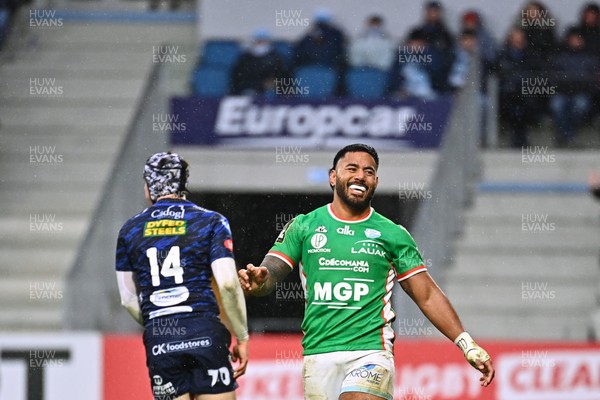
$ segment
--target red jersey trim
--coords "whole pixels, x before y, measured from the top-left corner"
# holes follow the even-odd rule
[[[283,253],[276,251],[272,250],[267,253],[267,255],[273,256],[280,259],[286,263],[291,269],[294,269],[295,264],[292,259]]]
[[[397,278],[399,282],[408,278],[418,273],[422,272],[427,271],[427,269],[424,265],[420,265],[404,273]]]

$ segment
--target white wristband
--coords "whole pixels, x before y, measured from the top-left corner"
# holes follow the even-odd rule
[[[473,346],[474,341],[470,335],[465,331],[460,334],[454,341],[455,344],[466,354]]]

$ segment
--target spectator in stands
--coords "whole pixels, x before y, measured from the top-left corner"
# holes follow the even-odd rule
[[[497,42],[496,41],[483,25],[482,18],[479,13],[473,10],[471,10],[464,13],[461,19],[462,31],[473,31],[476,37],[478,53],[479,53],[481,59],[486,65],[490,66],[495,65],[499,50]]]
[[[345,37],[343,32],[332,23],[332,14],[327,10],[322,9],[316,12],[314,18],[314,22],[307,33],[295,44],[294,51],[293,69],[305,65],[316,65],[334,68],[338,72],[345,70],[346,60]]]
[[[522,27],[526,34],[528,46],[528,50],[535,57],[539,58],[543,62],[539,65],[542,67],[548,63],[557,46],[555,33],[556,21],[551,15],[548,10],[541,2],[536,1],[532,1],[526,4],[519,17],[520,26]]]
[[[529,145],[527,132],[535,113],[532,97],[526,96],[523,92],[523,80],[530,77],[532,70],[532,57],[529,51],[526,33],[520,26],[515,26],[510,30],[505,44],[498,57],[497,71],[499,79],[500,116],[507,123],[511,138],[511,145],[516,148]]]
[[[395,45],[383,26],[383,18],[378,15],[368,17],[366,30],[357,38],[353,42],[350,47],[349,54],[349,59],[351,67],[370,67],[388,71],[395,59]]]
[[[463,87],[466,85],[472,59],[476,56],[478,50],[477,35],[475,31],[470,29],[466,29],[462,31],[458,41],[458,47],[456,51],[455,58],[449,74],[449,85],[455,90]]]
[[[577,27],[571,27],[566,32],[563,45],[553,60],[552,66],[554,70],[553,79],[556,90],[550,101],[552,115],[558,131],[558,146],[566,146],[571,144],[575,136],[576,131],[590,114],[592,107],[592,101],[598,90],[597,85],[599,67],[597,57],[585,50],[585,43],[582,32]]]
[[[174,11],[180,8],[181,4],[181,0],[169,0],[169,10]],[[149,6],[151,11],[155,11],[158,10],[160,6],[161,0],[149,0]]]
[[[248,49],[242,53],[233,68],[231,79],[231,94],[237,94],[252,95],[273,94],[276,90],[276,79],[283,83],[290,77],[282,57],[275,50],[272,44],[270,33],[265,29],[260,29],[254,33],[252,42]]]
[[[402,97],[414,97],[426,100],[433,99],[438,96],[433,87],[430,73],[427,66],[432,63],[433,59],[431,48],[426,40],[426,35],[421,29],[413,29],[404,44],[400,48],[398,68],[394,73],[398,77],[395,90],[396,94]]]
[[[600,180],[596,171],[592,171],[589,176],[589,189],[591,194],[598,200],[600,200]]]
[[[597,4],[591,3],[587,3],[582,10],[579,28],[580,29],[585,42],[585,47],[586,51],[590,52],[600,57],[600,8]]]
[[[434,60],[429,66],[429,71],[433,88],[440,93],[444,93],[450,90],[448,83],[448,75],[453,62],[454,41],[453,36],[447,28],[443,19],[443,11],[441,3],[437,1],[431,1],[425,4],[425,22],[418,28],[424,33],[426,42],[431,46],[432,56]]]

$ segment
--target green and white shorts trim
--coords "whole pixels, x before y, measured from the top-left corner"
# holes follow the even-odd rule
[[[394,361],[392,352],[385,350],[370,350],[368,351],[342,351],[304,356],[303,366],[304,396],[306,400],[338,399],[340,394],[346,392],[359,392],[371,394],[389,400],[393,400],[394,368]]]

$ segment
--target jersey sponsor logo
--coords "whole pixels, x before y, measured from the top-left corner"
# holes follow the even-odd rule
[[[361,300],[361,298],[369,293],[369,287],[366,283],[360,282],[340,282],[334,285],[330,282],[315,282],[314,287],[314,297],[315,301],[324,301],[328,302],[334,300],[344,302],[351,300],[357,302]]]
[[[152,354],[155,356],[170,353],[188,350],[192,350],[200,348],[207,348],[212,346],[212,341],[210,337],[203,337],[199,338],[189,339],[181,341],[171,342],[154,345],[152,348]]]
[[[325,226],[321,225],[315,229],[315,232],[323,233],[327,233],[328,232]]]
[[[367,238],[373,239],[377,238],[381,236],[381,232],[377,230],[369,228],[365,229],[364,233]]]
[[[387,253],[382,247],[381,243],[369,240],[363,240],[361,241],[355,242],[351,250],[351,254],[365,254],[378,256],[386,258]]]
[[[151,218],[164,218],[183,219],[185,214],[185,209],[183,205],[173,205],[164,210],[158,209],[153,211],[151,214]]]
[[[324,248],[324,247],[327,242],[327,237],[325,234],[321,233],[315,233],[311,238],[311,244],[313,247],[312,249],[308,249],[306,252],[310,254],[315,253],[327,253],[331,252],[331,248]]]
[[[338,267],[342,268],[356,272],[369,272],[369,265],[368,261],[362,260],[346,260],[333,258],[329,258],[321,257],[318,261],[320,266],[331,267]]]
[[[327,236],[321,233],[317,233],[312,236],[311,241],[311,245],[316,249],[322,248],[327,242]]]
[[[339,227],[336,231],[339,235],[340,234],[344,235],[353,236],[355,235],[355,231],[350,229],[351,228],[347,225],[345,225],[344,228]]]
[[[150,296],[150,301],[155,305],[161,307],[166,307],[178,304],[183,302],[189,298],[189,290],[184,286],[180,286],[173,288],[160,290],[153,292]]]
[[[162,219],[164,220],[152,221],[147,221],[144,226],[144,231],[143,236],[146,237],[167,236],[182,235],[186,234],[187,221],[181,220],[176,220]]]
[[[223,246],[229,250],[229,251],[233,252],[233,244],[232,239],[226,239],[223,244],[225,245]]]

